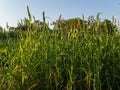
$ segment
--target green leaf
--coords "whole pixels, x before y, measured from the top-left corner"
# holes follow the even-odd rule
[[[28,79],[28,75],[24,72],[22,74],[22,86],[24,83],[25,79]]]

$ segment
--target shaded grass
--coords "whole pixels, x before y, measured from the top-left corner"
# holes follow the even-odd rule
[[[32,17],[27,6],[28,14],[29,18],[28,23],[29,24],[27,30],[23,32],[15,35],[18,38],[11,38],[8,32],[3,33],[6,35],[5,39],[0,41],[0,89],[3,90],[9,89],[10,90],[105,90],[120,90],[120,35],[115,32],[116,28],[105,22],[105,25],[100,25],[99,15],[97,15],[95,23],[91,22],[87,25],[83,22],[81,27],[77,28],[73,28],[67,31],[64,30],[63,27],[56,28],[56,30],[46,30],[45,27],[46,24],[44,19],[43,27],[41,31],[37,30],[37,26],[34,30],[31,26]],[[13,34],[12,32],[12,36],[14,36]],[[83,18],[84,20],[84,15]]]
[[[0,73],[1,73],[0,78],[0,88],[5,89],[16,90],[14,89],[21,90],[25,90],[27,89],[32,90],[36,89],[37,90],[41,89],[56,90],[62,90],[60,89],[69,90],[74,90],[78,89],[82,90],[84,89],[89,90],[93,89],[96,90],[107,89],[105,90],[114,89],[119,89],[120,83],[120,72],[120,53],[120,37],[119,35],[97,34],[93,34],[91,35],[85,32],[83,36],[83,31],[79,31],[75,32],[74,31],[68,32],[65,37],[62,35],[62,31],[50,31],[46,30],[39,33],[35,32],[26,32],[26,35],[30,35],[25,37],[27,38],[21,36],[21,38],[17,40],[11,39],[6,40],[8,41],[3,41],[0,46],[1,46],[0,60],[1,64]],[[3,64],[4,61],[4,66]]]

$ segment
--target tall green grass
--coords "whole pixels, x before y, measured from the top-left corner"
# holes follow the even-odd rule
[[[83,23],[83,27],[79,29],[74,28],[67,32],[64,31],[61,27],[56,30],[43,30],[39,32],[31,27],[31,15],[29,11],[29,8],[27,8],[29,17],[29,27],[27,31],[23,33],[19,34],[18,38],[17,39],[13,39],[9,37],[7,39],[3,40],[0,41],[0,90],[7,90],[5,89],[14,90],[119,90],[120,88],[120,35],[115,33],[110,34],[109,35],[107,25],[105,32],[103,31],[99,32],[95,30],[103,28],[98,27],[100,26],[100,22],[98,16],[96,17],[97,22],[96,24],[90,23],[86,27],[85,23]]]

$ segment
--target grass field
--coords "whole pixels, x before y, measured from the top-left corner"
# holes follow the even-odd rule
[[[96,18],[95,23],[87,21],[90,23],[86,24],[83,22],[82,26],[72,28],[68,31],[65,30],[66,27],[60,26],[53,30],[46,29],[46,24],[44,22],[40,32],[37,26],[31,27],[31,15],[28,9],[28,26],[26,31],[19,31],[0,32],[0,38],[1,36],[0,43],[0,90],[120,90],[120,36],[117,32],[115,27],[109,24],[100,22],[98,16]]]

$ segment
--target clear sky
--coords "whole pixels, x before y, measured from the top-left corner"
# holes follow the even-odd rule
[[[120,19],[120,0],[0,0],[0,26],[6,27],[6,23],[7,21],[10,26],[16,26],[18,21],[18,20],[23,19],[25,18],[23,17],[27,17],[27,12],[26,8],[28,4],[30,11],[32,15],[36,17],[36,19],[38,19],[42,20],[42,12],[45,11],[46,17],[50,17],[52,19],[47,19],[49,22],[54,21],[59,18],[60,13],[64,19],[70,18],[79,17],[81,18],[82,14],[83,13],[86,18],[89,16],[95,16],[98,14],[96,13],[102,12],[101,17],[101,19],[105,19],[106,18],[111,20],[111,18],[113,15],[118,19]]]

